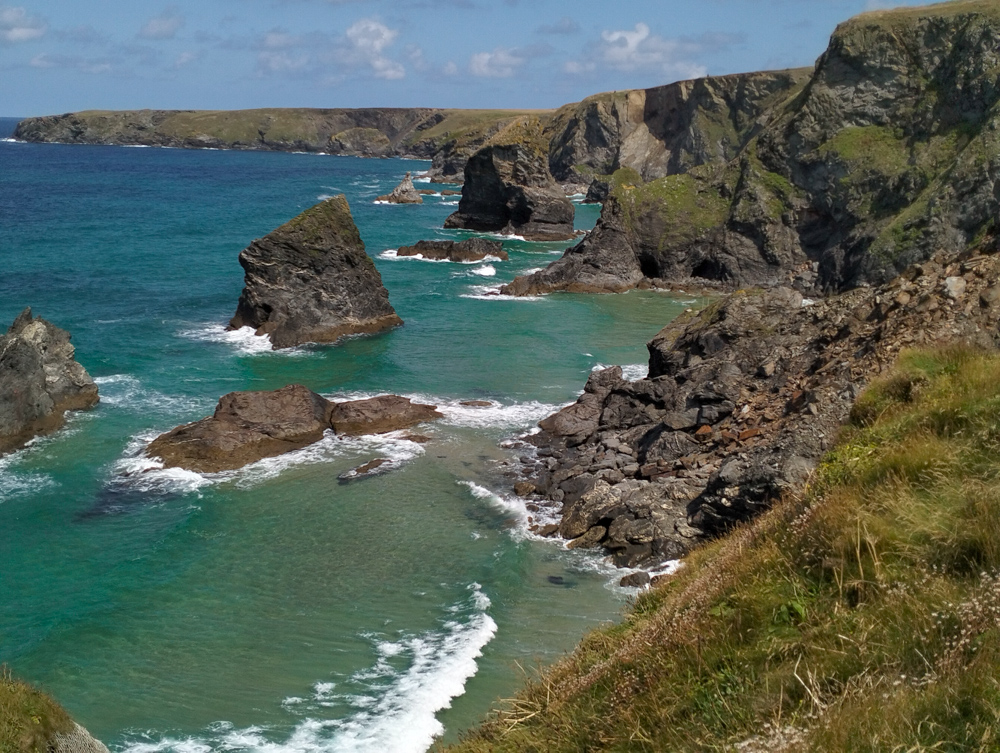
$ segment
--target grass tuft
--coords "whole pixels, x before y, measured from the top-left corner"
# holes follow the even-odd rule
[[[73,724],[66,712],[49,697],[27,684],[14,678],[5,666],[0,666],[0,753],[48,753],[55,735],[70,732],[73,728]]]

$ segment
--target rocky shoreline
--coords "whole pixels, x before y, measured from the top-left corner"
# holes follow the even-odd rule
[[[783,494],[799,492],[832,443],[862,389],[891,366],[902,348],[954,342],[994,349],[1000,345],[1000,256],[969,253],[961,260],[943,252],[883,286],[858,289],[812,302],[791,288],[739,290],[700,311],[680,317],[649,342],[649,376],[634,382],[625,381],[618,366],[592,374],[579,401],[540,423],[541,432],[524,438],[526,453],[510,472],[516,494],[526,498],[529,510],[557,516],[559,524],[536,526],[536,534],[566,538],[570,548],[600,548],[619,566],[649,566],[684,555],[693,546],[761,513]]]

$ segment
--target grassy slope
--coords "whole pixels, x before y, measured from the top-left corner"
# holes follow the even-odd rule
[[[11,676],[4,667],[0,667],[0,753],[47,753],[50,742],[56,734],[69,732],[74,727],[67,713],[52,700],[39,691]]]
[[[997,750],[1000,738],[1000,356],[961,350],[905,352],[894,375],[873,385],[858,401],[850,424],[803,497],[785,500],[757,522],[691,554],[680,573],[639,598],[622,624],[590,634],[573,655],[535,681],[451,751],[664,751],[725,750],[740,742],[755,741],[743,750],[962,751]]]

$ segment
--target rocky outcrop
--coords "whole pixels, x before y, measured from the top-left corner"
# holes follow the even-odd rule
[[[552,173],[558,181],[588,185],[592,175],[609,175],[622,168],[634,169],[647,181],[685,172],[698,165],[732,159],[775,111],[775,106],[797,94],[808,80],[811,68],[730,75],[683,81],[655,88],[599,94],[559,109],[545,128],[550,142],[549,160]]]
[[[611,178],[609,194],[618,204],[605,210],[622,214],[628,243],[646,278],[663,280],[704,279],[732,286],[785,283],[815,265],[815,279],[806,274],[801,287],[830,291],[886,282],[908,266],[946,247],[958,252],[994,243],[1000,196],[994,190],[1000,175],[1000,90],[992,73],[999,63],[1000,17],[993,2],[974,1],[868,13],[839,26],[801,94],[765,109],[733,159],[702,163],[684,172],[651,181],[622,169]],[[590,247],[595,252],[603,243],[598,230]],[[612,235],[611,243],[621,250],[620,236]],[[597,253],[591,265],[604,263]]]
[[[75,359],[75,349],[70,343],[70,334],[41,318],[32,318],[31,308],[26,308],[15,320],[5,335],[0,336],[0,453],[20,448],[35,436],[55,431],[63,425],[66,411],[90,409],[98,402],[98,389],[86,371]]]
[[[376,201],[381,202],[399,204],[423,204],[423,199],[420,193],[415,189],[410,172],[406,172],[404,178],[396,188],[388,195],[379,196]]]
[[[305,343],[329,343],[347,335],[378,332],[403,324],[390,303],[379,273],[367,253],[344,196],[340,195],[316,205],[261,239],[253,241],[238,257],[245,272],[245,286],[229,328],[253,327],[260,336],[269,336],[274,349],[291,347]]]
[[[634,288],[644,277],[642,267],[632,247],[619,204],[613,201],[606,204],[595,229],[557,261],[541,271],[518,277],[500,289],[502,294],[519,296],[536,295],[558,291],[589,293],[618,293]]]
[[[459,242],[451,241],[419,241],[413,246],[400,247],[396,252],[398,257],[420,256],[425,259],[450,261],[464,263],[478,262],[488,258],[504,261],[508,260],[508,253],[504,251],[502,242],[481,238],[470,238]]]
[[[334,403],[300,385],[292,385],[270,392],[235,392],[222,396],[213,416],[177,428],[156,438],[147,449],[147,455],[161,459],[165,467],[178,467],[202,473],[211,473],[236,469],[265,458],[276,456],[302,448],[321,440],[328,429],[347,435],[383,433],[403,429],[441,416],[433,406],[414,404],[406,398],[389,395],[361,401]]]
[[[492,143],[474,154],[465,166],[465,179],[458,211],[445,220],[445,227],[518,235],[530,240],[547,241],[567,240],[574,237],[574,208],[549,173],[539,123],[528,123],[518,130],[508,129],[493,140],[508,143]]]
[[[679,557],[697,542],[720,533],[768,508],[779,495],[800,489],[832,442],[864,385],[891,368],[902,348],[956,342],[991,348],[1000,347],[1000,256],[966,254],[960,261],[944,252],[884,286],[858,289],[812,302],[791,288],[737,291],[696,314],[683,315],[649,342],[649,376],[634,382],[625,381],[617,367],[593,373],[580,400],[541,422],[542,432],[527,439],[536,449],[521,464],[524,474],[515,477],[532,496],[528,506],[551,506],[559,512],[559,528],[543,531],[570,539],[573,546],[605,548],[621,566]]]

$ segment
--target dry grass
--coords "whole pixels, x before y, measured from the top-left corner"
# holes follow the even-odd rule
[[[72,721],[63,709],[51,699],[36,689],[12,677],[6,667],[0,666],[0,753],[48,753],[51,741],[57,734],[69,732],[73,727]]]
[[[964,350],[906,352],[895,374],[869,388],[836,450],[828,457],[806,495],[785,500],[753,524],[693,553],[677,576],[638,599],[622,624],[589,635],[573,655],[543,674],[451,751],[725,751],[752,739],[774,738],[777,730],[786,750],[993,750],[1000,746],[1000,435],[1000,357]]]

